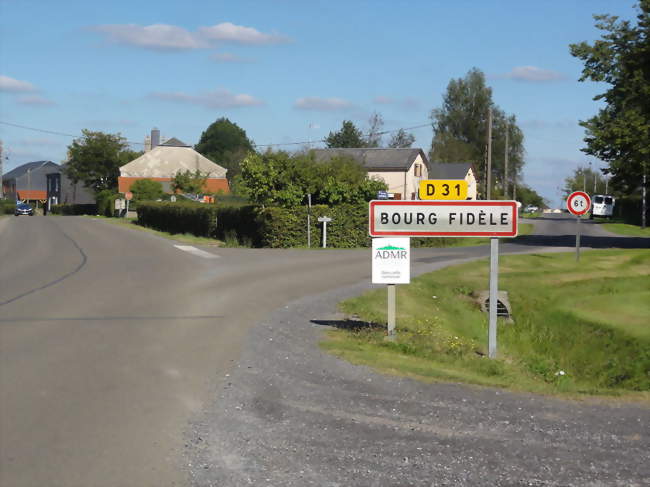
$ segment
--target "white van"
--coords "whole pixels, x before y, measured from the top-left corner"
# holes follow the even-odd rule
[[[595,217],[593,216],[600,217],[610,218],[613,216],[613,212],[615,201],[614,197],[610,195],[593,195],[592,200],[592,207],[590,217],[591,218]]]

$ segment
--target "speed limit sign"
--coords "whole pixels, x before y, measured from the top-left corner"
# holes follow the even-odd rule
[[[585,215],[589,210],[591,206],[591,200],[588,194],[581,191],[577,191],[568,196],[567,203],[568,211],[577,216]]]

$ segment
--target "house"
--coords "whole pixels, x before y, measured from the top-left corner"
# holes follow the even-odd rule
[[[50,172],[46,175],[47,182],[46,185],[48,209],[53,205],[62,204],[90,205],[96,203],[96,199],[92,190],[88,188],[81,182],[74,183],[64,174],[64,166],[60,166],[58,170]]]
[[[429,179],[465,180],[468,184],[468,195],[467,199],[476,201],[478,193],[477,181],[471,163],[432,163],[429,167]]]
[[[124,193],[130,190],[132,184],[136,181],[142,179],[149,179],[161,182],[165,192],[172,193],[171,183],[176,174],[188,171],[193,173],[198,170],[203,175],[207,175],[205,186],[206,192],[215,192],[219,191],[230,192],[226,176],[227,170],[198,153],[190,146],[175,138],[171,138],[164,143],[153,148],[134,160],[121,167],[118,182],[119,192]]]
[[[2,181],[3,193],[7,198],[34,203],[40,201],[44,203],[47,197],[47,174],[54,171],[60,170],[60,166],[52,161],[34,161],[22,165],[15,168],[4,175]]]
[[[352,158],[361,164],[366,170],[369,177],[382,179],[388,185],[388,192],[393,194],[393,199],[404,199],[413,200],[418,199],[419,182],[428,178],[428,161],[423,151],[417,148],[334,148],[330,149],[314,149],[313,153],[316,161],[325,161],[337,156],[344,156]]]

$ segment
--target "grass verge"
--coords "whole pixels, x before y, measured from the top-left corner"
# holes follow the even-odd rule
[[[639,226],[626,224],[622,223],[603,223],[602,226],[605,230],[619,235],[639,237],[650,237],[650,226],[643,229]]]
[[[111,218],[100,216],[84,216],[84,218],[89,218],[99,220],[114,225],[135,230],[143,231],[149,233],[165,238],[179,242],[200,245],[221,245],[220,241],[212,238],[195,236],[191,234],[173,234],[166,232],[156,230],[139,225],[136,218]]]
[[[645,401],[650,397],[650,250],[607,250],[586,252],[578,265],[573,254],[537,254],[522,256],[502,256],[500,264],[500,289],[509,291],[515,323],[499,322],[497,361],[487,359],[487,319],[475,299],[476,293],[488,287],[488,263],[484,260],[444,269],[414,279],[410,285],[398,286],[397,341],[385,341],[385,327],[372,324],[386,322],[386,291],[382,289],[342,302],[339,307],[349,316],[359,317],[356,326],[345,326],[331,331],[321,345],[325,350],[355,363],[368,365],[384,372],[413,377],[427,381],[453,381],[549,394],[583,395],[590,394],[637,397]]]

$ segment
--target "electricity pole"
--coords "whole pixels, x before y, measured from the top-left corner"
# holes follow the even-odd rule
[[[504,161],[505,165],[504,178],[504,198],[508,200],[508,185],[509,177],[508,173],[509,151],[509,124],[506,124],[505,143],[505,152]]]
[[[489,200],[491,199],[491,161],[492,139],[492,109],[490,106],[488,113],[488,121],[487,144],[487,178],[486,199]]]
[[[646,195],[647,171],[644,163],[643,169],[644,168],[642,188],[642,209],[641,228],[646,229],[646,216],[647,210]]]
[[[0,141],[0,198],[1,200],[4,196],[3,187],[3,165],[4,159],[3,148],[3,144],[1,140]]]

